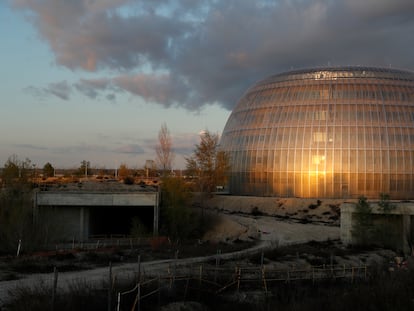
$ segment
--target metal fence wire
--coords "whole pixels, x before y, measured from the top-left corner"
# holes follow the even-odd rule
[[[245,267],[241,266],[229,267],[217,267],[205,265],[200,265],[196,266],[170,266],[165,273],[156,277],[145,279],[144,273],[134,287],[128,290],[117,293],[117,311],[121,310],[122,300],[125,297],[129,297],[128,301],[132,301],[131,297],[135,297],[130,310],[140,310],[141,302],[146,299],[158,294],[158,299],[161,299],[161,293],[173,290],[176,295],[180,294],[182,299],[185,301],[189,292],[207,293],[216,295],[228,291],[237,291],[246,289],[261,290],[267,293],[272,290],[272,286],[282,283],[287,283],[301,281],[309,281],[314,283],[325,280],[346,280],[351,282],[360,281],[365,281],[368,277],[367,265],[356,266],[336,265],[312,266],[305,268],[273,269],[262,267]]]

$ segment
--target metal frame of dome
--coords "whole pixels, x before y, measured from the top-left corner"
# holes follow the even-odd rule
[[[278,74],[260,81],[247,90],[231,113],[224,129],[220,144],[222,149],[228,153],[232,165],[229,183],[229,189],[232,194],[267,196],[323,198],[341,198],[365,196],[369,198],[378,198],[380,193],[386,193],[396,199],[414,199],[414,72],[387,68],[363,67],[330,67],[299,70]]]

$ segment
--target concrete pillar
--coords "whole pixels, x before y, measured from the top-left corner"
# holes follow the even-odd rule
[[[33,191],[33,200],[32,198],[33,206],[33,220],[32,218],[33,224],[37,224],[38,223],[39,207],[37,203],[37,197],[38,191],[39,190],[35,189]]]
[[[352,244],[353,240],[352,236],[353,222],[353,213],[355,209],[355,204],[349,203],[343,203],[340,207],[341,211],[340,230],[340,236],[341,240],[345,245]]]
[[[85,209],[86,208],[82,207],[80,209],[80,219],[79,236],[81,242],[83,242],[84,241],[85,231],[84,225]]]
[[[89,223],[90,225],[90,209],[89,207],[85,207],[84,214],[84,238],[86,241],[89,237],[90,233]]]
[[[156,236],[158,235],[159,219],[159,193],[157,193],[155,197],[155,202],[153,214],[153,235]]]

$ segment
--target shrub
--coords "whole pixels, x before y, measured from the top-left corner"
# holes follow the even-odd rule
[[[123,181],[125,183],[123,184],[129,185],[133,185],[134,183],[134,178],[131,176],[126,176]]]
[[[133,217],[131,223],[130,235],[133,237],[140,237],[148,234],[148,230],[141,220],[137,217]]]
[[[251,215],[254,216],[262,216],[263,214],[263,212],[259,210],[260,209],[256,206],[254,207],[252,207],[251,211]]]
[[[352,234],[354,238],[355,244],[360,245],[366,245],[371,243],[373,234],[373,226],[372,209],[365,197],[361,196],[358,200],[355,211],[355,224],[352,230]]]

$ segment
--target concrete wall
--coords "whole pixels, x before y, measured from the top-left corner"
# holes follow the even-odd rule
[[[156,206],[158,203],[158,192],[142,193],[102,193],[80,192],[53,192],[45,191],[43,192],[37,192],[36,195],[35,201],[38,206]]]
[[[378,203],[369,203],[371,207],[375,226],[375,222],[380,224],[386,220],[392,218],[391,224],[397,232],[398,238],[399,240],[395,242],[396,247],[400,245],[405,252],[412,252],[408,247],[407,238],[413,234],[412,219],[414,216],[414,202],[390,202],[394,207],[391,211],[384,213],[379,207]],[[343,203],[340,207],[341,212],[340,233],[341,241],[347,245],[355,243],[352,232],[355,226],[357,216],[356,203]]]
[[[48,231],[52,236],[48,236],[48,239],[63,241],[83,241],[88,239],[89,233],[88,229],[89,225],[89,211],[87,208],[62,206],[58,207],[47,206],[37,207],[37,216],[36,221],[40,224],[43,229]]]
[[[90,225],[91,221],[100,221],[97,219],[90,219],[91,215],[91,208],[98,208],[113,209],[116,214],[116,208],[126,208],[137,209],[137,213],[144,207],[153,209],[153,233],[158,234],[158,221],[159,215],[158,196],[158,192],[126,192],[110,193],[79,191],[68,192],[68,191],[41,191],[34,194],[35,221],[43,221],[45,226],[53,227],[53,231],[60,235],[64,239],[86,240],[90,235]]]

